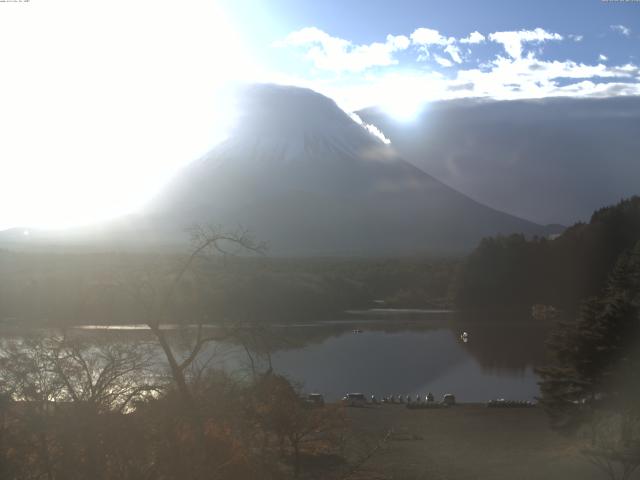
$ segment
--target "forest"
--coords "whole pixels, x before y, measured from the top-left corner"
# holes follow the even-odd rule
[[[263,256],[200,256],[190,274],[181,285],[174,307],[182,320],[199,321],[205,304],[216,305],[207,311],[208,321],[214,322],[226,319],[284,322],[325,319],[349,309],[369,308],[383,301],[385,306],[426,307],[442,308],[450,305],[450,286],[457,264],[457,259],[413,257],[397,259],[285,258]],[[136,300],[136,291],[142,282],[148,287],[164,283],[189,255],[169,254],[114,253],[48,253],[0,251],[0,320],[12,325],[58,325],[139,323],[142,315],[140,302]]]
[[[467,257],[340,258],[295,258],[273,257],[266,251],[251,255],[201,255],[195,261],[188,278],[183,279],[172,309],[184,321],[199,322],[206,309],[207,321],[213,323],[230,319],[289,323],[302,318],[320,320],[334,317],[349,309],[364,309],[378,306],[406,308],[455,308],[467,310],[527,309],[536,304],[549,305],[571,312],[577,312],[581,301],[598,294],[604,286],[608,275],[619,256],[640,240],[640,197],[634,197],[595,212],[588,223],[577,223],[555,238],[527,237],[520,234],[485,238]],[[138,324],[143,313],[136,292],[143,283],[147,289],[156,288],[170,277],[189,255],[188,248],[185,254],[116,252],[54,253],[0,250],[0,322],[13,325]]]
[[[459,308],[472,309],[484,309],[529,307],[536,304],[550,305],[575,313],[583,300],[598,295],[604,287],[608,276],[621,254],[633,248],[636,242],[640,240],[640,197],[636,196],[594,212],[589,222],[575,224],[554,239],[536,237],[529,239],[519,234],[487,238],[463,261],[452,288],[455,303]]]

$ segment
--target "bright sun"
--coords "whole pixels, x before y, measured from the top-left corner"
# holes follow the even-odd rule
[[[403,102],[402,102],[384,104],[382,107],[385,112],[397,121],[404,122],[410,122],[415,120],[423,108],[419,103]]]
[[[0,229],[21,225],[53,228],[98,221],[134,210],[143,204],[178,167],[200,155],[222,138],[231,114],[227,87],[235,80],[248,78],[253,64],[239,37],[223,10],[211,1],[193,1],[187,9],[180,2],[128,1],[111,2],[62,1],[7,4],[0,19],[0,44],[12,47],[0,50],[3,74],[0,80],[0,128],[3,133],[0,151],[3,184],[0,190],[0,203],[4,206],[0,214]]]
[[[403,76],[393,75],[385,79],[376,87],[380,89],[378,96],[381,100],[380,105],[385,112],[396,120],[402,122],[410,122],[415,120],[425,107],[428,95],[432,93],[438,86],[423,79],[418,80],[409,75]]]

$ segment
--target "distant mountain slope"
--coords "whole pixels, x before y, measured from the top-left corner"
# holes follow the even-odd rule
[[[414,122],[397,122],[380,110],[368,109],[358,113],[362,119],[379,127],[392,142],[399,155],[454,188],[491,207],[543,223],[561,223],[567,225],[579,220],[586,220],[595,209],[640,192],[640,97],[617,97],[613,98],[551,98],[539,100],[499,101],[473,99],[436,102],[428,106]]]
[[[327,98],[307,89],[258,84],[248,89],[243,98],[240,122],[230,138],[203,158],[185,168],[151,205],[146,214],[158,224],[183,227],[195,222],[245,226],[257,237],[268,242],[272,253],[294,255],[333,255],[405,254],[421,252],[459,252],[469,250],[484,236],[502,233],[548,234],[550,230],[528,221],[486,207],[450,188],[396,155],[394,151],[364,129]]]
[[[606,283],[607,278],[620,255],[640,244],[640,195],[594,212],[589,223],[577,223],[554,240],[527,240],[518,235],[484,239],[479,245],[465,260],[456,278],[455,299],[457,306],[467,308],[495,308],[495,305],[510,306],[530,306],[534,304],[546,304],[571,310],[576,309],[580,302],[600,294]]]

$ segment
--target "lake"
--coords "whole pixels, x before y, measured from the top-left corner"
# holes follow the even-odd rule
[[[290,331],[297,328],[299,337],[311,339],[306,345],[276,352],[271,358],[274,370],[302,383],[306,391],[322,392],[330,400],[338,399],[348,392],[360,392],[378,396],[393,394],[426,395],[430,390],[438,399],[445,393],[454,393],[460,401],[469,402],[487,401],[493,398],[532,400],[540,393],[534,368],[544,362],[544,340],[549,327],[537,322],[496,320],[482,323],[467,321],[456,314],[436,313],[423,313],[404,318],[400,315],[390,316],[365,316],[360,320],[337,325],[316,324],[312,326],[286,327]],[[468,342],[463,342],[459,336],[464,331],[468,332]],[[363,333],[353,333],[353,329],[359,329]]]
[[[550,324],[514,315],[466,313],[414,310],[372,310],[352,313],[334,321],[280,325],[270,328],[271,343],[265,350],[270,351],[273,370],[295,381],[307,392],[320,392],[330,401],[338,400],[347,392],[360,392],[380,398],[385,395],[425,395],[430,391],[439,399],[446,393],[453,393],[461,402],[484,402],[494,398],[532,400],[540,393],[534,368],[544,363],[544,342]],[[212,345],[202,353],[203,357],[213,356],[215,365],[237,373],[248,372],[250,363],[244,349],[237,345],[221,342]],[[82,334],[105,341],[120,341],[150,333],[139,327],[120,327],[82,326]],[[253,359],[264,369],[267,363],[267,355]],[[461,332],[468,332],[468,342],[460,338]]]

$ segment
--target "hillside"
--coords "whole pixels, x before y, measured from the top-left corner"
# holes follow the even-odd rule
[[[407,122],[396,121],[380,109],[367,109],[358,113],[363,120],[380,128],[391,141],[398,154],[448,185],[491,207],[544,224],[555,223],[570,225],[579,220],[586,221],[593,210],[638,193],[640,170],[637,153],[640,149],[640,96],[622,96],[609,98],[548,98],[536,100],[499,101],[488,99],[465,99],[435,102],[426,106],[417,118]]]
[[[615,205],[597,210],[588,223],[575,224],[554,240],[539,238],[528,240],[520,235],[485,238],[463,264],[457,277],[455,289],[455,301],[460,308],[483,308],[517,306],[530,306],[534,304],[549,304],[575,310],[581,301],[600,293],[610,272],[619,256],[640,241],[640,196],[634,196]]]

